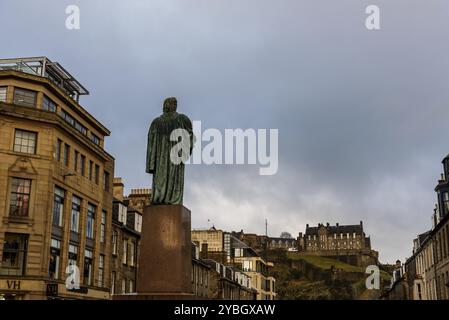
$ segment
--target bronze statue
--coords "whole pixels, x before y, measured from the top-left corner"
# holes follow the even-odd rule
[[[148,135],[147,149],[146,170],[147,173],[153,174],[152,191],[152,204],[163,204],[167,205],[182,204],[183,200],[184,178],[184,163],[191,154],[193,148],[194,138],[191,121],[187,116],[176,112],[177,106],[177,101],[175,97],[165,99],[163,107],[163,114],[155,119],[151,123]],[[176,158],[181,158],[183,152],[188,152],[184,156],[181,162],[177,163]],[[184,132],[184,138],[175,133]],[[181,146],[185,148],[182,150],[178,149]],[[185,150],[186,146],[188,150]]]

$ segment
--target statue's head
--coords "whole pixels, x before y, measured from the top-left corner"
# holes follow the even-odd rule
[[[172,112],[176,111],[177,107],[177,101],[175,97],[170,97],[165,99],[163,107],[163,112],[165,113]]]

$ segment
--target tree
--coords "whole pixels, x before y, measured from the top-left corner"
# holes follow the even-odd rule
[[[292,239],[293,238],[291,234],[288,232],[282,232],[280,236],[280,238],[288,239]]]

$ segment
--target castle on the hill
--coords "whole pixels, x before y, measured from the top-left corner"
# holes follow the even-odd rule
[[[371,249],[371,244],[370,237],[366,235],[363,229],[363,223],[361,220],[359,225],[339,225],[339,222],[334,226],[328,224],[319,224],[315,227],[310,227],[307,223],[306,229],[304,234],[300,233],[297,239],[298,247],[298,251],[312,255],[333,257],[353,265],[365,266],[371,264],[378,264],[378,252]]]
[[[297,238],[269,237],[265,235],[247,234],[242,231],[238,232],[232,232],[234,236],[243,241],[256,250],[275,249],[284,249],[290,251],[296,251],[308,255],[325,256],[337,259],[353,265],[364,266],[371,264],[378,264],[378,252],[371,249],[371,244],[370,237],[365,234],[362,220],[360,224],[352,225],[340,225],[337,223],[332,227],[328,222],[326,225],[319,223],[318,226],[310,227],[307,223],[305,233],[300,232]]]

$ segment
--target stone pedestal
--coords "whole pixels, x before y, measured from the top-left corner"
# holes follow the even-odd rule
[[[142,227],[136,289],[138,293],[113,296],[116,300],[175,299],[193,299],[191,279],[192,266],[191,225],[191,218],[190,211],[182,205],[151,205],[144,208]]]

